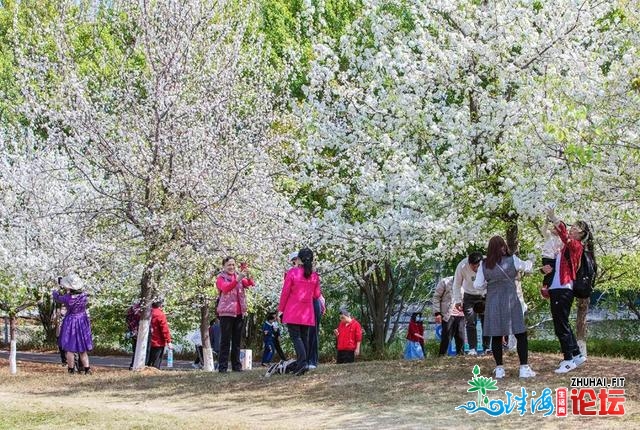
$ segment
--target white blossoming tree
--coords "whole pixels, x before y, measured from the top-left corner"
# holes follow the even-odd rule
[[[578,85],[589,97],[601,90],[604,78],[597,61],[603,53],[603,41],[612,39],[598,24],[616,6],[600,2],[555,0],[540,2],[509,2],[371,0],[364,2],[363,13],[339,40],[318,38],[306,93],[307,97],[299,112],[307,136],[300,146],[300,178],[311,196],[317,239],[339,259],[366,262],[353,274],[359,284],[373,277],[381,296],[371,300],[370,307],[385,301],[385,291],[392,290],[393,278],[389,265],[394,261],[457,254],[473,243],[484,245],[488,236],[501,229],[514,252],[523,233],[530,242],[536,240],[534,226],[526,221],[540,221],[544,207],[552,201],[564,206],[576,201],[564,192],[570,183],[577,182],[576,187],[590,189],[590,182],[574,172],[575,164],[565,157],[567,143],[550,132],[558,121],[567,121],[573,110],[564,108],[558,90]],[[383,324],[379,319],[373,331],[382,331]],[[377,333],[378,347],[385,333]]]
[[[69,168],[68,161],[59,151],[38,147],[27,131],[10,133],[5,127],[0,144],[0,245],[0,308],[10,319],[11,336],[10,367],[12,373],[16,373],[16,345],[15,332],[18,314],[22,311],[36,306],[38,297],[47,299],[56,282],[56,276],[72,271],[92,274],[95,270],[93,255],[97,253],[92,242],[86,240],[87,223],[81,209],[86,200],[91,197],[91,192],[85,188],[85,184]]]
[[[43,31],[50,36],[56,54],[47,57],[31,55],[30,46],[23,46],[20,55],[25,113],[32,123],[45,124],[48,145],[60,145],[96,195],[91,207],[100,226],[108,232],[110,240],[135,251],[141,269],[139,285],[144,311],[140,324],[134,369],[143,368],[152,298],[158,294],[161,281],[176,253],[193,240],[210,241],[213,249],[241,252],[233,238],[245,234],[257,240],[271,238],[280,232],[277,221],[286,219],[288,207],[273,191],[274,148],[279,142],[272,128],[277,102],[271,89],[276,78],[263,60],[262,43],[250,32],[249,19],[253,11],[252,3],[231,3],[202,0],[178,2],[117,1],[86,11],[74,1],[58,2],[61,18],[56,25],[43,23]],[[92,40],[93,52],[85,54],[68,29],[74,29]]]

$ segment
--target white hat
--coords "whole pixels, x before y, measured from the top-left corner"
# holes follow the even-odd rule
[[[298,258],[298,252],[296,251],[289,254],[289,260],[287,261],[291,261],[297,258]]]
[[[84,285],[81,279],[77,275],[72,273],[64,277],[60,280],[60,284],[63,288],[77,291],[81,291],[84,289]]]

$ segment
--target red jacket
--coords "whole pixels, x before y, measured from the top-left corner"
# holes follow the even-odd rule
[[[410,321],[406,338],[410,341],[419,342],[423,341],[423,339],[416,336],[416,334],[418,334],[422,336],[424,336],[424,329],[422,325],[422,324],[416,322]]]
[[[362,341],[362,329],[360,323],[353,317],[350,323],[348,323],[341,321],[338,326],[337,347],[337,351],[355,351],[358,343]]]
[[[579,241],[570,238],[565,224],[562,222],[555,227],[558,235],[564,244],[564,246],[560,254],[560,284],[565,285],[570,283],[576,279],[576,273],[579,267],[583,250],[583,244]]]
[[[151,347],[163,347],[172,342],[166,316],[161,308],[152,308],[151,313]]]

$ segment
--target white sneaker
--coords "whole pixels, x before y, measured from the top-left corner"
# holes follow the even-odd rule
[[[554,372],[558,374],[563,374],[575,369],[576,365],[573,360],[564,360],[560,362],[559,366]]]
[[[522,378],[528,378],[535,377],[536,373],[531,369],[529,365],[521,365],[519,371],[519,377]]]
[[[573,357],[573,361],[577,368],[578,367],[582,365],[587,361],[587,357],[581,354],[578,355]]]
[[[309,370],[313,370],[317,368],[317,366],[315,365],[310,364],[309,367],[308,365]]]
[[[497,379],[503,379],[505,376],[505,371],[503,367],[501,366],[499,366],[494,369],[495,377]]]
[[[477,353],[475,349],[469,349],[469,352],[468,350],[467,355],[472,356],[477,356]]]

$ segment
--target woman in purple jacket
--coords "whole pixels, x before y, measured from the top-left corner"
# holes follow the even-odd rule
[[[280,298],[278,310],[282,315],[282,320],[287,326],[289,334],[293,342],[297,357],[295,369],[295,375],[301,376],[309,370],[308,358],[309,344],[309,328],[315,325],[315,317],[313,301],[321,296],[320,279],[317,273],[313,271],[313,253],[308,247],[299,251],[298,256],[302,262],[302,266],[293,268],[287,272]]]
[[[69,373],[77,373],[74,364],[74,353],[78,353],[83,367],[83,373],[88,374],[92,374],[89,364],[88,351],[93,350],[92,337],[90,323],[86,310],[88,301],[87,293],[83,291],[84,287],[80,278],[75,273],[62,278],[60,281],[60,286],[65,289],[65,294],[61,294],[58,290],[54,290],[52,294],[55,301],[63,304],[67,307],[67,312],[62,322],[59,339],[59,347],[66,352],[67,364]]]

